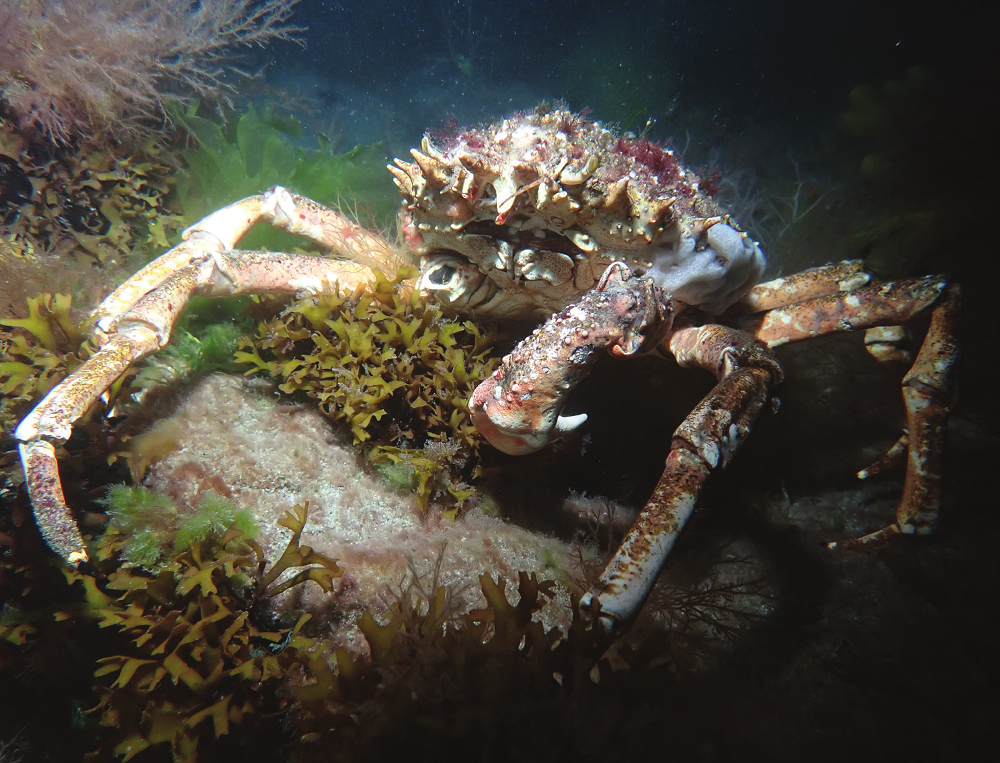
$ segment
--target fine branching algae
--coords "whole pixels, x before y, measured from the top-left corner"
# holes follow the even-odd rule
[[[181,515],[170,497],[143,486],[129,486],[122,484],[112,486],[103,502],[107,508],[110,519],[108,531],[101,537],[104,548],[118,555],[125,565],[156,571],[162,567],[161,561],[172,553],[178,553],[214,535],[222,536],[230,526],[239,529],[249,540],[257,536],[259,530],[250,510],[238,508],[234,502],[211,491],[207,492],[194,510]]]

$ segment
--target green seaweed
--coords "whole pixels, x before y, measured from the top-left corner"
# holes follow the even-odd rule
[[[236,200],[262,192],[274,185],[281,185],[328,206],[340,206],[342,199],[349,198],[361,213],[379,227],[388,224],[398,208],[398,197],[384,168],[386,158],[381,145],[359,146],[343,154],[334,153],[329,143],[322,141],[319,150],[307,150],[296,145],[295,140],[301,137],[301,126],[293,120],[279,118],[270,108],[248,107],[246,113],[220,124],[197,115],[197,103],[186,109],[175,103],[168,108],[172,119],[190,133],[198,145],[180,152],[188,168],[177,180],[177,192],[187,220],[191,223]],[[241,248],[283,250],[302,245],[302,240],[262,226],[241,240]]]
[[[203,541],[211,534],[221,535],[228,527],[235,527],[251,539],[259,534],[259,528],[251,512],[246,509],[239,509],[234,502],[209,490],[193,513],[183,518],[178,524],[174,541],[174,551],[180,551],[188,547],[193,543]]]
[[[102,502],[107,508],[110,519],[109,529],[102,538],[99,552],[102,560],[118,556],[128,567],[140,567],[154,572],[163,568],[170,554],[184,551],[214,535],[222,536],[228,528],[235,527],[250,540],[259,534],[259,529],[250,511],[238,508],[232,501],[209,490],[193,510],[181,513],[169,496],[144,486],[129,486],[121,484],[111,486]]]
[[[130,566],[153,569],[163,556],[164,550],[162,537],[177,520],[177,510],[172,500],[167,496],[142,486],[129,486],[121,484],[111,486],[103,502],[107,507],[112,529],[104,536],[109,540],[119,535],[121,542],[115,549],[124,563]]]
[[[169,345],[158,353],[149,357],[138,368],[133,383],[135,387],[148,390],[165,384],[177,388],[189,384],[193,380],[214,372],[236,373],[240,370],[234,359],[241,337],[246,334],[250,327],[245,320],[234,321],[223,319],[217,323],[202,324],[199,331],[195,321],[188,322],[182,318],[182,326],[175,329]],[[243,302],[233,299],[219,302]],[[189,328],[197,329],[193,333]]]

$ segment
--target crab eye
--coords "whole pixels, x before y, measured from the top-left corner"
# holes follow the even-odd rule
[[[432,285],[443,286],[451,282],[457,271],[455,268],[449,265],[440,265],[428,274],[427,279]]]

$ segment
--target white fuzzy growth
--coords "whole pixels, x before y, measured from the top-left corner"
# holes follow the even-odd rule
[[[747,293],[757,282],[765,267],[765,258],[759,247],[749,239],[742,236],[730,226],[720,223],[707,230],[707,245],[698,251],[692,236],[683,236],[671,247],[660,247],[653,256],[653,265],[648,272],[656,283],[677,299],[688,304],[698,306],[713,314],[720,313]]]

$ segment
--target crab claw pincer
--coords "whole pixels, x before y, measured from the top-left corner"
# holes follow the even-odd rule
[[[496,372],[475,389],[469,403],[473,424],[495,448],[512,455],[524,455],[541,449],[556,437],[581,425],[587,415],[562,416],[561,411],[570,392],[585,377],[603,349],[622,357],[655,348],[670,328],[673,309],[670,298],[648,279],[634,277],[625,263],[615,262],[608,267],[596,287],[579,302],[557,313],[505,357]]]

